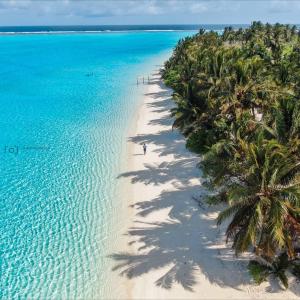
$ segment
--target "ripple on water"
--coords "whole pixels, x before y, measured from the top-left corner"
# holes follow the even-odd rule
[[[151,60],[164,50],[169,51],[185,33],[147,33],[88,35],[64,35],[18,36],[0,37],[1,42],[5,37],[5,43],[0,43],[0,70],[7,75],[1,81],[0,118],[1,122],[0,147],[15,145],[23,149],[17,155],[1,152],[0,211],[0,298],[82,298],[95,297],[102,298],[118,291],[119,285],[114,283],[110,272],[111,263],[107,258],[111,245],[116,243],[116,235],[122,224],[120,207],[124,206],[117,194],[118,186],[117,176],[119,172],[126,143],[126,133],[138,103],[141,90],[132,84],[133,79],[157,63]],[[46,146],[44,150],[24,150],[22,146]],[[96,76],[84,76],[91,72]],[[12,64],[6,63],[13,60]]]

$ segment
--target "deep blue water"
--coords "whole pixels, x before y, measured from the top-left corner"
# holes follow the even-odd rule
[[[34,33],[73,32],[98,32],[121,31],[155,31],[159,30],[172,31],[176,30],[177,31],[199,30],[200,28],[204,28],[208,30],[213,30],[218,31],[229,25],[219,24],[198,24],[196,25],[89,25],[83,26],[79,25],[59,26],[0,26],[0,33]],[[235,24],[230,26],[236,28],[249,26],[244,24]]]
[[[117,239],[119,233],[116,228],[120,225],[120,207],[125,205],[118,191],[117,177],[121,164],[126,142],[126,133],[141,98],[142,88],[135,85],[136,76],[148,74],[167,57],[178,39],[192,32],[125,32],[121,33],[91,34],[13,35],[0,36],[0,200],[0,299],[15,298],[73,298],[104,297],[118,289],[118,282],[113,282],[109,272],[110,266],[107,257],[110,242]]]

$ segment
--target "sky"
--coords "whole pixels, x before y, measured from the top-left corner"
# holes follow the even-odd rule
[[[127,24],[248,24],[255,20],[273,23],[277,22],[295,24],[300,24],[300,0],[41,0],[0,0],[0,26],[33,25],[110,25],[114,24],[118,25]]]

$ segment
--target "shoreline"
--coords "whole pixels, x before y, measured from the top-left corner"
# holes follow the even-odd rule
[[[115,264],[114,271],[126,277],[127,296],[130,299],[267,299],[293,299],[298,298],[299,294],[297,287],[291,286],[290,291],[284,291],[274,283],[267,282],[257,286],[251,283],[247,271],[248,256],[242,256],[236,259],[229,245],[225,245],[225,224],[221,227],[217,227],[215,221],[219,208],[207,206],[204,202],[201,206],[193,198],[198,198],[205,194],[205,190],[201,186],[202,179],[201,172],[196,166],[200,158],[186,149],[184,137],[176,130],[172,131],[172,119],[169,112],[175,105],[171,99],[172,91],[164,86],[159,75],[155,74],[146,88],[145,95],[134,120],[135,124],[128,139],[126,172],[122,173],[119,177],[125,179],[124,186],[126,192],[124,200],[128,202],[127,219],[128,228],[124,229],[123,246],[119,253],[112,255]],[[145,157],[142,152],[142,142],[147,144],[148,148]]]

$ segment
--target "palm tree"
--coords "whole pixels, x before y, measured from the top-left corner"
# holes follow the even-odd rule
[[[211,202],[222,201],[229,205],[218,217],[219,223],[226,219],[231,219],[226,233],[228,241],[232,241],[237,254],[253,248],[258,257],[263,257],[270,268],[267,274],[274,273],[278,268],[269,264],[276,264],[280,253],[285,252],[289,260],[294,259],[300,234],[300,187],[299,182],[300,146],[300,62],[300,43],[299,34],[294,27],[277,24],[273,25],[254,22],[249,28],[234,30],[228,26],[221,35],[201,30],[195,36],[181,40],[178,44],[171,58],[166,62],[163,74],[166,83],[174,89],[174,97],[177,107],[171,111],[175,119],[174,125],[186,135],[188,148],[204,155],[199,165],[213,188],[217,188],[218,193]],[[293,273],[300,274],[299,267],[294,266]]]
[[[229,207],[219,214],[218,219],[218,224],[230,217],[232,217],[227,229],[226,234],[228,239],[233,239],[233,247],[237,253],[243,252],[249,250],[250,245],[254,247],[255,251],[259,255],[263,253],[265,257],[272,258],[276,253],[277,249],[286,249],[290,257],[295,256],[293,242],[300,234],[300,226],[298,226],[300,218],[300,189],[299,164],[285,146],[281,145],[275,140],[265,140],[261,133],[256,138],[256,143],[250,143],[243,140],[239,139],[232,155],[235,158],[231,165],[232,179],[228,186],[228,199]]]
[[[277,257],[276,258],[272,263],[267,263],[263,261],[259,262],[256,260],[251,260],[249,263],[248,268],[250,273],[256,284],[260,284],[264,281],[266,281],[269,276],[272,275],[278,278],[285,288],[288,288],[288,278],[286,272],[291,265],[291,264],[286,253],[284,251],[282,254]]]

